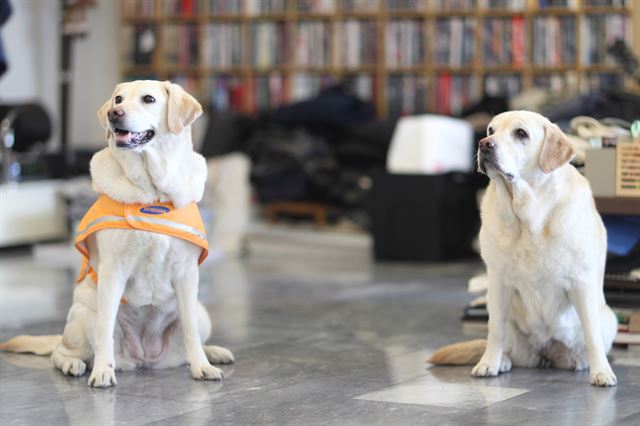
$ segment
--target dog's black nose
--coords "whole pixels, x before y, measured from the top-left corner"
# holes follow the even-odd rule
[[[122,108],[116,107],[111,109],[108,112],[108,118],[110,122],[113,122],[117,120],[125,115],[125,111]]]
[[[485,138],[479,141],[479,147],[481,151],[486,152],[490,151],[494,149],[496,145],[494,140],[489,138]]]

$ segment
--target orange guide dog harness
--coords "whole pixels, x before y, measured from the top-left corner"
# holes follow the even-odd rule
[[[202,263],[208,255],[208,244],[203,223],[197,205],[193,202],[182,208],[176,209],[171,202],[160,202],[148,204],[127,204],[118,202],[101,193],[98,199],[91,207],[80,222],[75,242],[75,246],[82,255],[83,261],[80,273],[77,279],[78,284],[88,275],[97,283],[97,274],[89,264],[89,253],[85,239],[94,233],[104,229],[118,229],[139,230],[164,234],[185,240],[202,248],[198,263]]]

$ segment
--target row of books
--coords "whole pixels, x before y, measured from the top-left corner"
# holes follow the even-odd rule
[[[230,110],[255,112],[273,109],[286,102],[308,99],[316,94],[323,88],[332,83],[330,77],[300,73],[287,78],[283,77],[281,73],[272,73],[253,77],[249,81],[235,76],[218,76],[211,79],[209,86],[210,99],[211,107],[216,110]]]
[[[525,9],[526,4],[526,0],[478,0],[478,7],[485,9],[497,9],[504,10],[521,11]]]
[[[297,11],[305,13],[330,13],[334,12],[336,5],[335,0],[297,0],[295,4]]]
[[[190,92],[196,94],[209,93],[211,107],[220,110],[234,110],[252,113],[272,109],[286,103],[307,99],[315,95],[324,88],[337,83],[331,76],[311,73],[284,74],[279,71],[250,77],[220,75],[204,80],[192,75],[170,74],[167,78],[182,85]],[[433,111],[440,114],[457,115],[466,107],[478,100],[479,93],[483,92],[492,95],[504,95],[518,93],[522,86],[520,77],[511,75],[485,76],[482,91],[478,87],[480,80],[473,76],[445,73],[440,74],[432,80],[433,86],[429,86],[429,80],[423,76],[409,73],[389,75],[383,83],[388,115],[395,116],[418,114],[426,111],[429,96],[434,96],[437,100]],[[375,102],[377,98],[378,77],[373,73],[359,73],[342,77],[340,82],[359,98]],[[548,88],[555,93],[563,92],[568,86],[575,87],[578,76],[565,74],[564,72],[535,77],[534,86]],[[586,83],[598,88],[612,84],[612,78],[620,78],[616,75],[596,74],[587,79]],[[157,75],[137,75],[129,75],[129,79],[158,79]]]
[[[613,59],[607,54],[607,49],[616,39],[620,39],[624,40],[627,29],[627,20],[625,16],[620,14],[606,14],[604,15],[592,15],[585,17],[583,24],[583,56],[582,61],[584,65],[603,64],[614,64]]]
[[[498,66],[503,65],[520,66],[524,64],[525,58],[525,23],[523,17],[520,16],[511,18],[498,18],[488,19],[485,21],[484,38],[484,64],[487,66]]]
[[[225,69],[242,66],[244,62],[245,45],[242,26],[237,24],[227,23],[216,25],[208,25],[205,31],[204,48],[203,52],[204,58],[204,62],[207,66]]]
[[[456,115],[460,114],[463,108],[467,106],[473,101],[477,99],[477,78],[467,75],[453,75],[448,73],[444,73],[437,76],[435,89],[437,102],[436,107],[436,112],[441,114],[452,115]]]
[[[294,48],[294,63],[301,66],[322,67],[329,65],[330,59],[329,37],[330,33],[328,26],[325,22],[315,21],[305,21],[298,23]]]
[[[367,12],[374,13],[379,11],[381,5],[389,11],[471,11],[477,8],[488,10],[499,10],[524,11],[526,6],[526,0],[384,0],[380,3],[376,0],[292,0],[294,8],[298,13],[305,13],[328,14],[341,11],[350,12]],[[157,12],[156,7],[160,3],[162,12],[166,16],[194,16],[201,13],[207,13],[211,15],[237,15],[258,16],[266,14],[284,14],[287,9],[287,0],[163,0],[159,2],[155,0],[120,0],[124,16],[131,17],[154,17]],[[580,4],[580,0],[537,0],[537,8],[564,8],[575,9]],[[624,0],[582,0],[583,5],[589,7],[626,7],[628,3]]]
[[[286,102],[293,102],[310,98],[317,94],[320,90],[336,83],[331,77],[304,73],[300,73],[289,77],[284,77],[279,72],[253,77],[249,81],[235,76],[218,76],[210,80],[209,88],[211,105],[214,109],[221,110],[229,109],[234,110],[255,112],[274,108]],[[389,76],[387,83],[387,93],[389,114],[395,116],[420,113],[425,111],[425,105],[427,93],[427,86],[424,77],[412,75]],[[375,79],[369,74],[360,74],[347,77],[341,83],[357,96],[366,100],[370,100],[374,97],[375,87]]]
[[[406,19],[404,20],[393,20],[388,23],[385,38],[386,65],[391,68],[416,66],[423,64],[426,54],[424,43],[423,27],[420,21]]]
[[[121,0],[122,11],[123,15],[127,17],[151,17],[155,16],[156,12],[156,0]]]
[[[575,64],[577,59],[576,42],[576,18],[569,16],[564,16],[556,17],[552,16],[550,17],[539,17],[534,19],[532,32],[533,36],[533,42],[532,61],[534,65],[541,66],[558,66]]]
[[[623,83],[623,79],[621,75],[616,73],[589,73],[582,80],[582,84],[581,91],[586,93],[589,92],[593,92],[602,89],[622,87]]]
[[[253,50],[251,53],[251,64],[262,69],[282,65],[286,63],[286,45],[287,35],[286,26],[281,22],[259,22],[251,27],[251,39]]]
[[[164,12],[166,16],[194,16],[198,14],[202,9],[201,0],[164,0],[160,3],[164,6]]]
[[[618,331],[614,340],[614,344],[623,345],[640,345],[640,310],[617,308],[613,308],[613,310],[616,315],[618,322]]]
[[[298,22],[292,60],[295,66],[327,67],[332,63],[339,67],[352,68],[376,64],[378,52],[376,46],[377,29],[374,21],[350,19],[337,24],[333,44],[339,49],[331,49],[329,24],[319,21]],[[577,50],[575,38],[577,24],[574,17],[541,17],[534,19],[531,61],[535,66],[559,66],[576,64]],[[492,18],[485,21],[484,66],[523,66],[526,58],[523,18]],[[436,21],[435,65],[454,67],[471,66],[476,59],[475,20],[467,18],[450,18]],[[423,28],[418,20],[393,20],[388,23],[385,38],[385,65],[390,68],[420,66],[427,62]],[[204,26],[203,64],[214,67],[227,68],[244,66],[245,33],[241,24],[220,23]],[[627,20],[621,15],[589,16],[585,21],[582,65],[614,64],[606,49],[616,38],[624,38]],[[260,69],[290,63],[287,41],[287,26],[281,22],[257,22],[251,26],[251,64]],[[167,63],[182,65],[198,65],[198,51],[201,39],[196,24],[172,24],[163,27]],[[125,36],[127,40],[133,39],[136,52],[132,57],[134,65],[151,64],[151,52],[156,48],[156,32],[153,24],[137,24],[129,28],[134,34]]]
[[[334,55],[339,64],[347,68],[352,68],[376,63],[377,59],[377,54],[376,41],[377,31],[376,22],[372,21],[364,21],[352,19],[338,23],[336,30],[335,46],[341,46]]]
[[[268,14],[283,14],[286,9],[286,0],[159,0],[162,6],[162,10],[165,16],[194,16],[201,13],[207,13],[213,15],[241,15],[256,16]],[[157,0],[121,0],[124,6],[125,16],[138,16],[131,13],[137,9],[137,3],[155,2]],[[295,0],[302,2],[309,0]]]
[[[392,75],[388,77],[386,89],[388,115],[392,117],[423,113],[425,110],[427,94],[427,85],[425,77],[408,74]]]
[[[436,21],[435,58],[436,64],[440,66],[459,67],[472,65],[476,56],[476,20],[471,18],[453,18],[451,19],[440,19]]]
[[[199,43],[200,39],[198,35],[198,30],[196,26],[192,24],[181,24],[177,25],[167,25],[164,30],[164,53],[166,63],[183,66],[197,66],[199,63]]]

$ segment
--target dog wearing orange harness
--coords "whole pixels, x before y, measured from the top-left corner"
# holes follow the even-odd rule
[[[83,257],[83,264],[63,335],[43,337],[19,336],[2,345],[1,349],[17,352],[51,353],[52,364],[66,375],[82,376],[88,367],[92,369],[88,384],[94,387],[109,387],[117,384],[115,370],[127,370],[141,367],[164,368],[188,364],[194,379],[221,380],[224,372],[210,363],[228,364],[234,362],[234,355],[226,348],[204,344],[211,332],[211,321],[203,305],[198,302],[199,265],[208,255],[207,241],[197,205],[203,195],[207,170],[204,158],[192,150],[191,125],[202,113],[201,105],[178,85],[169,82],[136,81],[117,85],[112,96],[98,111],[99,121],[106,131],[108,146],[94,155],[90,165],[93,189],[101,195],[80,223],[75,245]]]

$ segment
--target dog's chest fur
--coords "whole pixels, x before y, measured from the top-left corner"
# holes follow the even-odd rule
[[[152,232],[133,230],[108,229],[99,232],[95,238],[95,242],[99,258],[115,259],[117,263],[117,271],[121,278],[126,280],[126,287],[124,297],[130,306],[144,306],[149,305],[162,306],[173,300],[175,296],[173,285],[180,277],[184,271],[185,265],[191,262],[197,262],[200,248],[186,241],[174,237]],[[101,265],[98,259],[95,266]]]
[[[522,303],[511,314],[517,316],[521,328],[534,339],[538,337],[542,343],[552,338],[563,340],[572,340],[579,323],[578,316],[569,299],[567,291],[574,282],[572,278],[575,270],[581,270],[584,259],[583,246],[579,241],[583,236],[561,232],[560,228],[568,226],[565,211],[562,207],[554,208],[545,211],[534,205],[513,206],[512,195],[495,187],[487,191],[486,198],[483,202],[483,224],[480,235],[482,257],[492,273],[499,275],[498,279],[501,285],[513,287]],[[546,215],[541,227],[533,229],[516,212],[525,212],[531,210],[534,214]]]

